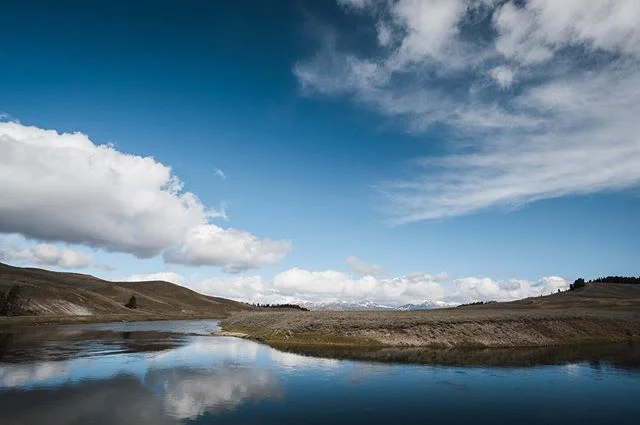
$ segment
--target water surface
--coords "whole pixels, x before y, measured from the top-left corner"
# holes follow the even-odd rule
[[[218,327],[216,321],[192,321],[65,326],[33,337],[5,337],[0,349],[0,408],[2,424],[267,424],[354,424],[493,423],[634,424],[640,419],[640,372],[632,367],[619,367],[609,362],[584,362],[532,367],[460,367],[411,364],[391,364],[317,358],[282,352],[247,340],[206,336]]]

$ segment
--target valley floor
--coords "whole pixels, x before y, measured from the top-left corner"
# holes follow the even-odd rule
[[[569,346],[592,344],[604,344],[640,341],[640,285],[601,283],[593,283],[577,290],[510,302],[423,311],[393,312],[362,312],[238,313],[222,321],[221,325],[225,331],[243,333],[250,337],[284,349],[300,347],[378,347],[493,348]]]
[[[535,309],[521,308],[511,309],[482,306],[486,308],[467,309],[463,308],[408,312],[333,312],[239,313],[221,321],[224,331],[245,334],[249,337],[283,349],[317,346],[469,348],[486,347],[504,348],[513,347],[538,347],[629,342],[640,340],[640,311],[633,309]]]

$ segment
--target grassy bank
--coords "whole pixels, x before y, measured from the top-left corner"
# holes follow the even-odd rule
[[[223,320],[221,324],[225,331],[239,332],[278,348],[350,346],[355,347],[419,347],[442,348],[483,348],[539,347],[630,342],[640,340],[640,314],[633,310],[611,310],[577,309],[568,310],[510,309],[501,308],[451,309],[422,312],[369,312],[239,313]]]
[[[0,317],[0,331],[14,329],[24,327],[51,325],[78,324],[91,323],[126,322],[147,321],[178,320],[195,320],[218,319],[223,319],[226,315],[217,314],[207,315],[169,315],[147,314],[103,314],[99,315],[77,316],[52,316],[46,315],[32,316]]]

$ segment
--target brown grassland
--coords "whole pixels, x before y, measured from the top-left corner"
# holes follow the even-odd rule
[[[0,329],[30,325],[119,321],[222,318],[222,328],[229,334],[258,340],[280,349],[309,353],[320,351],[357,349],[362,358],[372,357],[425,356],[424,348],[431,348],[431,356],[439,356],[437,350],[476,348],[494,348],[507,350],[526,347],[583,346],[593,344],[626,343],[640,340],[640,284],[592,283],[583,288],[546,296],[510,302],[423,311],[401,312],[332,312],[268,311],[235,301],[203,295],[178,285],[163,281],[141,282],[110,282],[87,275],[16,267],[0,264],[0,291],[6,291],[13,285],[20,285],[23,295],[30,299],[31,316],[0,318]],[[137,300],[137,309],[129,309],[124,306],[133,294]],[[400,354],[395,348],[403,348]]]
[[[32,315],[0,318],[0,327],[11,327],[27,325],[123,321],[224,318],[235,312],[255,309],[246,304],[222,298],[206,296],[179,285],[162,281],[134,282],[112,282],[83,274],[54,272],[40,269],[15,267],[0,263],[0,291],[6,292],[12,285],[20,285],[22,296],[30,300],[28,305]],[[137,298],[137,309],[129,309],[124,306],[132,295]]]
[[[598,283],[579,289],[547,296],[510,302],[425,311],[401,312],[286,312],[279,313],[263,312],[238,313],[222,321],[224,331],[239,333],[281,349],[309,349],[313,347],[378,347],[482,348],[539,347],[630,342],[640,340],[640,285]]]

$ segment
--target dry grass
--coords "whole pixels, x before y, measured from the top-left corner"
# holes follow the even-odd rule
[[[23,295],[31,300],[30,307],[37,314],[32,317],[0,318],[0,327],[13,326],[21,324],[61,323],[145,320],[223,318],[234,312],[253,310],[249,305],[221,298],[205,296],[178,285],[163,281],[141,282],[109,282],[89,275],[69,273],[61,273],[38,269],[12,267],[0,263],[0,290],[5,291],[15,284],[20,285]],[[138,309],[133,310],[124,307],[132,294],[136,296]]]
[[[222,321],[222,326],[227,331],[241,332],[278,347],[347,345],[354,346],[427,347],[534,347],[624,342],[640,339],[640,286],[603,284],[608,286],[596,285],[574,293],[566,293],[515,302],[451,309],[408,312],[324,312],[238,313]]]

